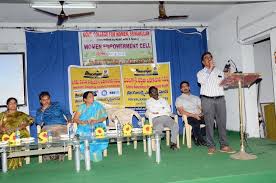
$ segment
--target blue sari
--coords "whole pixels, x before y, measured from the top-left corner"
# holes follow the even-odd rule
[[[87,108],[86,104],[81,104],[78,109],[78,112],[81,114],[79,119],[82,121],[93,119],[97,120],[102,118],[106,118],[107,114],[105,109],[99,102],[95,101],[88,107]],[[108,145],[108,140],[104,140],[100,139],[99,140],[95,140],[90,143],[90,156],[92,161],[98,161],[101,159],[103,150],[107,149]],[[93,125],[88,124],[82,125],[78,125],[77,131],[76,133],[81,136],[79,137],[91,136],[92,131],[94,131],[97,127],[101,127],[105,129],[106,129],[106,125],[105,124],[101,122],[102,123],[97,123]],[[82,142],[80,145],[80,149],[81,153],[84,153],[84,145]],[[95,154],[100,157],[96,160],[94,155],[94,153]]]

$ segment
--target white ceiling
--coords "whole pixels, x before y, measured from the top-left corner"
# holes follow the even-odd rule
[[[107,23],[111,24],[130,23],[137,23],[142,20],[158,17],[158,1],[145,1],[98,1],[97,9],[92,9],[95,11],[95,15],[81,18],[68,20],[67,24],[90,24],[88,25],[94,24]],[[259,0],[214,0],[210,1],[206,0],[190,0],[186,1],[182,0],[183,1],[166,1],[165,6],[167,15],[189,15],[189,18],[185,20],[178,20],[174,22],[181,24],[185,23],[189,24],[198,23],[207,23],[227,9],[238,3],[247,3]],[[29,5],[30,1],[26,0],[0,0],[0,26],[22,24],[26,25],[45,24],[56,25],[56,18],[34,11]],[[85,12],[92,10],[86,9],[65,9],[66,14]],[[44,9],[55,13],[59,13],[60,9]],[[158,24],[163,24],[167,22],[158,22]],[[47,2],[52,1],[56,1],[54,0],[47,0]],[[151,23],[147,23],[149,26]],[[86,0],[79,0],[84,1]]]

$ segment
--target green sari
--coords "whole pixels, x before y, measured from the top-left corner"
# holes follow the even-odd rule
[[[0,113],[0,124],[1,126],[6,128],[7,130],[3,132],[4,131],[0,131],[0,140],[2,140],[2,136],[5,134],[10,135],[14,132],[15,132],[17,128],[20,129],[20,138],[23,138],[30,137],[30,135],[27,129],[25,128],[21,129],[20,127],[22,124],[26,124],[28,126],[33,123],[33,118],[23,112],[17,111],[13,113],[4,112]],[[12,158],[8,160],[8,168],[11,169],[15,169],[22,166],[22,162],[23,158]]]

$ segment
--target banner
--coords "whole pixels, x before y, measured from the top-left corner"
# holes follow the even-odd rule
[[[167,100],[170,105],[172,105],[171,86],[170,71],[170,67],[169,63],[164,63],[160,64],[150,64],[136,65],[138,64],[132,65],[122,65],[122,74],[124,85],[124,91],[125,107],[138,107],[145,108],[145,104],[146,100],[150,98],[148,94],[148,90],[150,86],[154,86],[158,88],[159,96]]]
[[[155,57],[155,48],[154,31],[146,30],[133,30],[131,31],[100,31],[94,32],[90,31],[86,32],[80,32],[80,36],[81,46],[80,50],[81,52],[81,65],[85,66],[100,65],[110,65],[127,64],[131,64],[154,63]]]
[[[83,103],[83,99],[82,96],[85,91],[96,91],[97,95],[96,99],[108,105],[117,106],[123,106],[123,98],[120,66],[116,66],[94,67],[89,67],[71,66],[68,68],[69,78],[69,90],[70,108],[71,112],[75,112],[79,105]]]

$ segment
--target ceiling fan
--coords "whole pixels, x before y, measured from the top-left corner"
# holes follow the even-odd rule
[[[159,16],[156,18],[143,20],[138,22],[143,22],[156,21],[160,21],[173,20],[186,19],[190,16],[188,15],[180,15],[168,16],[166,13],[164,2],[165,1],[159,1]]]
[[[57,17],[58,18],[57,23],[58,26],[62,25],[63,23],[69,19],[77,18],[86,16],[90,16],[96,14],[93,12],[89,12],[73,14],[65,14],[64,9],[64,7],[65,1],[59,1],[59,2],[61,6],[61,10],[60,14],[57,14],[43,10],[42,9],[34,8],[36,11],[55,17]]]

